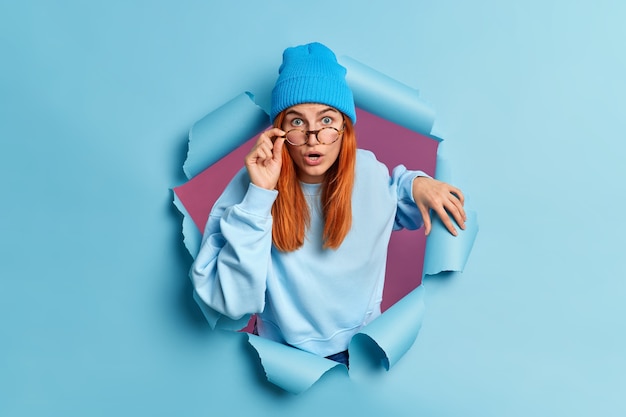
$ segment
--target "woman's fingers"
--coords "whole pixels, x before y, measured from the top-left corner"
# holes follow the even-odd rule
[[[282,150],[285,132],[277,128],[272,128],[260,134],[260,135],[252,149],[245,158],[245,164],[253,184],[266,189],[274,189],[277,183],[281,168],[282,162]]]
[[[464,196],[460,189],[443,182],[426,177],[419,177],[414,181],[413,188],[413,195],[422,216],[426,235],[429,234],[432,228],[432,221],[429,214],[431,210],[439,217],[448,231],[455,236],[458,235],[454,222],[462,229],[465,229],[465,222],[467,218],[464,207]]]

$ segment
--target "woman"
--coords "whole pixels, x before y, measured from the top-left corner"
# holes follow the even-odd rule
[[[270,117],[274,126],[262,133],[245,159],[245,166],[230,183],[211,211],[199,253],[191,271],[191,277],[200,299],[214,310],[233,319],[256,313],[258,335],[347,364],[347,347],[352,336],[380,314],[388,242],[392,231],[400,228],[417,229],[424,224],[426,235],[430,230],[429,210],[439,215],[450,232],[457,235],[451,216],[462,229],[466,220],[461,190],[399,165],[389,177],[388,168],[377,161],[371,152],[357,149],[354,127],[356,115],[352,93],[345,80],[346,69],[338,64],[333,52],[319,42],[286,49],[273,92]]]

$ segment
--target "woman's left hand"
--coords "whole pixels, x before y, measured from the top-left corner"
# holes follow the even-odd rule
[[[422,215],[426,235],[430,234],[431,228],[430,210],[433,210],[441,219],[443,223],[450,233],[456,236],[458,233],[453,223],[451,218],[454,219],[461,229],[465,229],[465,222],[467,218],[464,208],[464,197],[461,190],[444,182],[439,181],[429,177],[416,177],[413,182],[412,191],[414,199]]]

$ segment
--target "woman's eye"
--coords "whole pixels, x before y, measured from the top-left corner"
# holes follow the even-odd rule
[[[326,125],[331,124],[333,120],[332,119],[332,118],[327,116],[322,119],[322,123]]]
[[[291,126],[299,127],[303,126],[303,122],[302,119],[296,118],[298,119],[293,119],[291,123],[293,125]]]

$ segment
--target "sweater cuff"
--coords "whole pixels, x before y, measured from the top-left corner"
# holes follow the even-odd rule
[[[410,201],[415,203],[413,192],[413,183],[417,177],[431,177],[424,172],[416,170],[407,170],[404,165],[399,165],[392,171],[392,181],[397,184],[398,188],[397,193],[399,201]]]
[[[239,206],[240,209],[251,214],[262,217],[269,217],[271,214],[271,209],[278,195],[278,191],[274,190],[269,190],[262,188],[250,183],[248,187],[248,190]]]

